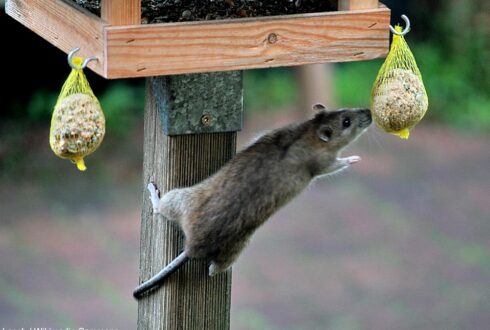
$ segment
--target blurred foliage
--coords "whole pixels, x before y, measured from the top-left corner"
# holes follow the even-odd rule
[[[36,122],[41,121],[45,121],[51,118],[51,113],[58,96],[56,92],[44,90],[41,90],[32,95],[26,106],[27,117],[29,121]]]
[[[370,61],[346,63],[338,64],[334,73],[334,84],[336,103],[343,107],[369,107],[370,96],[372,85],[383,62],[382,60],[376,60],[374,61]]]
[[[251,111],[274,111],[296,103],[299,97],[297,83],[292,70],[287,68],[275,68],[266,70],[251,70],[245,71],[244,78],[244,108]]]
[[[487,70],[481,61],[484,52],[470,52],[463,54],[456,54],[448,55],[448,53],[429,44],[422,44],[415,49],[416,55],[419,59],[419,66],[425,77],[424,81],[429,95],[429,113],[432,118],[441,120],[462,129],[475,130],[490,130],[490,95],[489,76],[481,77],[481,72]],[[490,62],[490,58],[487,53],[487,66]]]
[[[120,137],[124,136],[133,129],[137,121],[142,120],[143,116],[144,98],[144,85],[131,86],[123,82],[118,82],[113,84],[103,93],[99,99],[106,117],[106,122],[107,134],[113,134],[117,137]]]

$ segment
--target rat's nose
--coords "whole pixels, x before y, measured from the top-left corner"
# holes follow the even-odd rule
[[[371,113],[370,109],[366,109],[368,108],[364,109],[360,109],[361,114],[362,114],[367,118],[371,119]]]
[[[361,126],[366,127],[370,125],[372,121],[371,111],[369,109],[365,108],[366,109],[359,109],[360,117],[361,118],[360,123]]]

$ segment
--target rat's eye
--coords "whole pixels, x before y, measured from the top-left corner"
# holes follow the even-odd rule
[[[344,118],[344,119],[342,123],[343,128],[348,128],[351,124],[350,118],[348,117]]]

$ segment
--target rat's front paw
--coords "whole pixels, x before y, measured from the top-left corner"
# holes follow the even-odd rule
[[[351,156],[349,157],[341,158],[337,158],[335,162],[331,164],[326,173],[327,174],[331,174],[336,173],[343,170],[347,168],[352,164],[359,162],[362,159],[358,156]]]
[[[348,164],[353,164],[358,162],[362,159],[358,156],[349,156],[351,157],[346,157],[345,160],[346,160]]]
[[[150,194],[150,198],[152,205],[153,209],[153,213],[155,214],[159,213],[158,211],[158,207],[160,199],[160,196],[159,191],[153,183],[149,183],[147,187],[148,190]]]

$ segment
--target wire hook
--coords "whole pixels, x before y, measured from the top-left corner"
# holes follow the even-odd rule
[[[79,47],[72,49],[68,55],[68,58],[67,58],[69,66],[73,69],[85,69],[89,62],[94,60],[98,62],[98,58],[94,56],[86,58],[80,67],[75,66],[72,61],[73,57],[80,49]]]
[[[401,36],[403,36],[407,34],[410,30],[411,28],[410,21],[406,15],[401,15],[401,17],[405,22],[406,25],[404,30],[401,32],[397,32],[390,24],[390,31],[394,34]]]

